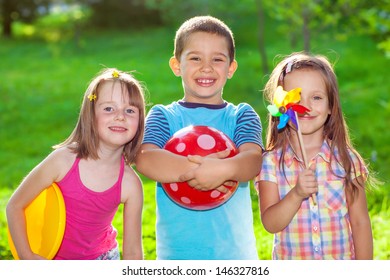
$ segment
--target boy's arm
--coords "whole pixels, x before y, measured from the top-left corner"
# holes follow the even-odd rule
[[[191,169],[199,165],[188,161],[187,157],[177,155],[169,151],[160,148],[156,145],[152,144],[143,144],[136,158],[135,162],[137,170],[142,174],[155,181],[161,182],[162,183],[179,182],[179,176],[187,172]]]
[[[187,181],[191,186],[203,191],[214,189],[222,185],[227,181],[237,181],[242,182],[252,180],[259,172],[262,161],[262,149],[259,145],[252,143],[244,143],[239,148],[239,152],[236,156],[229,158],[223,158],[191,156],[189,158],[190,161],[200,164],[197,168],[193,169],[179,177],[179,181]]]
[[[171,137],[170,132],[169,124],[163,112],[162,106],[155,106],[150,111],[146,120],[144,142],[141,147],[135,160],[136,169],[142,174],[151,179],[158,182],[164,183],[179,182],[179,176],[189,171],[190,169],[198,166],[197,164],[189,162],[186,157],[175,154],[162,148]]]
[[[248,181],[254,179],[259,172],[262,162],[262,147],[254,143],[245,143],[238,148],[239,152],[235,157],[229,158],[226,159],[226,162],[230,168],[228,175],[227,180],[235,180],[241,182]]]

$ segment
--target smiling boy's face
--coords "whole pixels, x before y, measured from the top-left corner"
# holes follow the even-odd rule
[[[230,64],[227,41],[224,37],[204,32],[195,32],[188,39],[181,55],[180,61],[172,56],[170,63],[170,67],[176,76],[181,76],[184,90],[184,100],[190,102],[208,104],[219,104],[223,103],[222,94],[226,81],[232,77],[237,68],[237,63],[234,59]]]

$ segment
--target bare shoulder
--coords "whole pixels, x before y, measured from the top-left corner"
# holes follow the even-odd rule
[[[138,175],[131,166],[126,165],[125,168],[123,177],[122,182],[122,190],[121,199],[122,203],[124,203],[129,200],[128,199],[133,197],[142,198],[142,182],[139,176]]]
[[[71,168],[76,158],[76,154],[73,152],[67,147],[63,147],[53,151],[45,160],[47,165],[51,166],[51,168],[55,168],[58,172],[58,176],[57,181],[61,180]]]

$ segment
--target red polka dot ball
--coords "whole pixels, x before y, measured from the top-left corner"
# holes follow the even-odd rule
[[[179,155],[185,156],[190,155],[195,155],[206,156],[213,153],[225,150],[229,148],[231,151],[228,157],[233,157],[239,152],[232,140],[222,132],[214,128],[206,126],[188,126],[176,132],[163,148],[167,150]],[[167,195],[176,203],[183,207],[194,210],[208,210],[219,206],[226,202],[233,194],[237,190],[238,182],[233,187],[225,186],[229,189],[227,193],[222,193],[215,189],[208,191],[201,191],[191,187],[185,182],[176,182],[172,183],[164,183],[162,185]]]

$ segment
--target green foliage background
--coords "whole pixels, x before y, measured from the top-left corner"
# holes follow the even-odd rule
[[[145,84],[149,91],[148,110],[153,104],[170,102],[182,97],[181,81],[172,74],[168,66],[168,60],[172,53],[175,27],[99,31],[91,30],[76,38],[61,31],[62,25],[53,27],[49,22],[37,29],[36,26],[15,25],[16,39],[0,41],[0,73],[2,78],[0,82],[0,165],[0,259],[12,259],[8,248],[5,206],[11,194],[25,175],[49,153],[52,146],[67,137],[75,125],[79,112],[81,97],[92,77],[103,67],[115,67],[127,71],[134,71],[134,75]],[[371,39],[364,36],[349,37],[346,41],[336,41],[331,29],[316,37],[312,44],[313,52],[326,55],[334,62],[340,85],[342,105],[356,147],[370,163],[370,167],[385,184],[368,192],[368,200],[374,235],[375,259],[390,259],[390,245],[388,239],[390,232],[389,182],[390,166],[389,124],[390,110],[388,71],[390,64]],[[267,115],[261,89],[267,79],[267,74],[261,72],[261,63],[257,43],[257,21],[252,17],[246,17],[239,20],[226,21],[232,28],[236,36],[238,71],[225,87],[224,98],[232,103],[249,102],[262,118],[264,132],[267,125]],[[144,184],[143,240],[145,259],[155,259],[155,221],[154,182],[142,177]],[[291,48],[288,43],[285,34],[279,31],[277,23],[267,26],[266,43],[269,63],[274,66],[278,60],[278,56],[303,49],[301,45]],[[256,193],[252,189],[253,208],[258,251],[261,259],[271,259],[272,236],[263,229],[259,216]],[[121,213],[119,212],[114,221],[119,233],[119,239],[121,243]],[[25,29],[34,30],[34,36],[29,37]]]

